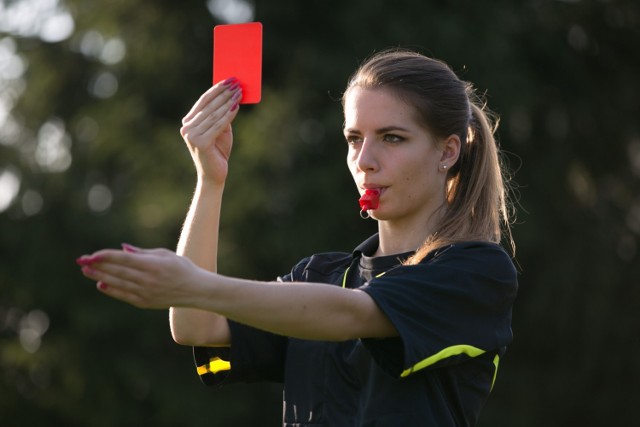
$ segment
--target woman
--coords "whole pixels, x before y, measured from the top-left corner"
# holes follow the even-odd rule
[[[234,79],[217,84],[201,97],[184,119],[181,133],[191,152],[198,174],[196,190],[176,254],[164,249],[144,250],[125,245],[123,251],[105,250],[79,258],[85,276],[98,281],[98,288],[107,295],[144,308],[170,308],[171,332],[176,343],[193,346],[198,370],[205,384],[268,380],[284,382],[284,425],[367,426],[473,426],[495,380],[499,361],[511,339],[511,311],[517,288],[517,277],[510,256],[498,245],[505,230],[510,241],[505,188],[492,123],[475,96],[471,85],[460,80],[445,64],[410,51],[394,50],[376,54],[365,62],[351,79],[343,96],[344,132],[348,145],[347,163],[362,197],[363,214],[377,220],[379,231],[350,253],[322,253],[304,259],[276,282],[264,283],[215,275],[220,207],[232,142],[231,124],[237,113],[241,90]]]

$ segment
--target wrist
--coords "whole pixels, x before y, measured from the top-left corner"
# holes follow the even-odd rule
[[[201,302],[211,290],[210,288],[212,276],[212,273],[197,266],[188,275],[183,286],[185,290],[184,295],[185,300],[181,302],[183,307],[201,309]]]
[[[199,174],[197,178],[196,191],[203,191],[207,193],[213,192],[216,193],[222,193],[225,185],[225,181],[219,181],[203,175]]]

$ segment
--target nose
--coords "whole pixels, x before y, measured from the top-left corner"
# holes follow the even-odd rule
[[[375,142],[371,139],[365,138],[359,148],[357,154],[356,161],[356,165],[359,170],[363,172],[370,172],[375,170],[378,168],[378,164],[376,152],[375,147]]]

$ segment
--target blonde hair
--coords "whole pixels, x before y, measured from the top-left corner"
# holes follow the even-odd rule
[[[511,209],[508,200],[508,181],[497,143],[494,136],[499,120],[486,106],[470,83],[462,81],[444,62],[430,58],[413,51],[395,49],[377,53],[365,61],[351,78],[343,97],[343,104],[347,94],[352,87],[383,88],[391,91],[415,109],[418,119],[439,141],[456,134],[462,142],[458,160],[447,173],[446,200],[445,211],[435,228],[436,232],[427,237],[423,245],[404,263],[417,264],[432,250],[455,242],[476,240],[500,243],[504,234],[513,254],[515,254],[515,245],[510,231]]]

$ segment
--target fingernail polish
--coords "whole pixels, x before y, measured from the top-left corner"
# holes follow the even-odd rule
[[[237,78],[233,77],[230,77],[223,81],[222,85],[228,86],[237,81]]]
[[[88,265],[84,265],[81,270],[82,270],[83,274],[85,274],[90,275],[95,273],[95,271],[92,267]]]
[[[126,243],[122,243],[121,245],[123,249],[124,252],[132,253],[136,253],[139,252],[138,248],[135,248],[135,247],[131,245]]]
[[[76,259],[76,261],[77,265],[86,266],[90,265],[95,262],[100,262],[103,258],[99,256],[82,256]]]
[[[236,111],[234,110],[238,109],[239,106],[239,102],[235,102],[233,106],[231,107],[230,111]]]
[[[109,286],[105,283],[101,281],[97,283],[97,287],[101,290],[106,290],[108,287]]]
[[[233,91],[234,90],[235,90],[240,87],[240,82],[238,81],[237,80],[234,84],[229,87],[229,90]]]

